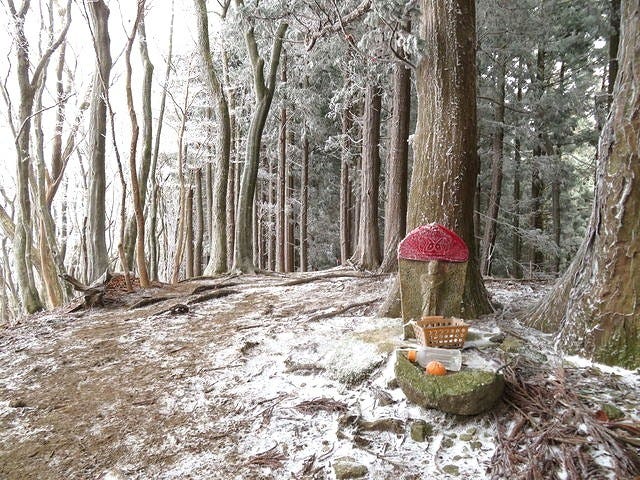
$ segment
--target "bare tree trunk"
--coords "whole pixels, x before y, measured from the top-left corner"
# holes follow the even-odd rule
[[[309,173],[309,149],[310,151],[308,132],[308,127],[305,121],[303,128],[302,141],[301,181],[300,182],[300,271],[305,273],[308,269],[308,195]]]
[[[293,164],[293,159],[287,159],[285,167],[285,173],[286,185],[284,211],[285,225],[284,252],[285,250],[285,272],[291,272],[295,271],[295,247],[294,232],[295,220],[293,212],[294,185]],[[293,130],[289,128],[288,137],[290,145],[294,145],[294,137]]]
[[[185,96],[185,110],[183,114],[178,136],[178,168],[179,190],[179,220],[176,237],[176,245],[174,251],[173,265],[171,279],[171,283],[175,284],[179,281],[180,269],[184,253],[186,230],[186,211],[187,195],[183,169],[186,156],[186,147],[183,145],[187,114],[186,109],[189,93],[189,87],[187,84],[187,90]]]
[[[512,246],[513,268],[513,276],[518,279],[523,277],[522,260],[522,240],[520,232],[521,198],[520,171],[521,164],[520,139],[517,135],[514,141],[514,156],[513,205],[513,218],[512,222],[513,226]]]
[[[201,169],[196,169],[194,173],[194,181],[195,185],[194,194],[194,204],[195,224],[194,233],[193,264],[193,276],[202,276],[202,260],[203,248],[204,226],[203,194],[202,191],[202,178]]]
[[[587,235],[574,261],[547,297],[538,306],[529,318],[531,324],[546,331],[555,331],[558,345],[568,351],[585,355],[597,361],[633,369],[640,367],[640,317],[638,313],[637,294],[640,287],[640,270],[636,266],[636,260],[640,255],[640,238],[637,233],[640,216],[640,61],[640,0],[629,0],[623,3],[620,51],[620,68],[613,93],[614,97],[609,118],[600,136],[595,199]]]
[[[41,310],[43,306],[35,285],[32,268],[37,260],[31,258],[32,233],[31,206],[29,187],[29,177],[31,168],[30,151],[30,133],[35,94],[51,56],[65,39],[71,19],[70,15],[71,1],[67,2],[65,23],[60,34],[48,47],[38,62],[33,62],[29,57],[29,45],[24,30],[24,22],[29,6],[29,2],[24,2],[19,11],[15,9],[13,0],[6,0],[13,19],[17,45],[16,51],[18,60],[17,77],[20,94],[20,101],[18,115],[19,126],[17,130],[12,123],[17,157],[16,180],[17,205],[14,241],[14,262],[21,302],[23,310],[29,313]]]
[[[513,226],[512,245],[513,269],[513,276],[519,279],[523,277],[522,260],[522,240],[520,232],[521,198],[521,144],[519,136],[517,132],[514,142],[513,203],[513,218],[512,222]],[[519,106],[522,99],[522,80],[519,75],[517,83],[516,98]]]
[[[363,140],[363,151],[361,175],[361,187],[360,220],[357,246],[351,260],[357,267],[368,270],[377,269],[380,265],[380,251],[378,217],[378,204],[380,165],[379,149],[381,113],[381,88],[371,82],[366,88]]]
[[[90,283],[103,274],[108,267],[109,262],[105,236],[106,224],[105,198],[106,192],[105,161],[107,117],[107,99],[112,61],[110,53],[110,39],[108,27],[109,10],[103,0],[88,3],[92,23],[94,47],[96,52],[97,60],[93,86],[93,96],[90,117],[90,127],[88,137],[88,141],[90,168],[89,181],[88,222],[87,227],[88,267],[87,278]]]
[[[151,92],[154,67],[150,60],[148,52],[145,22],[145,12],[143,12],[139,22],[138,29],[140,48],[140,52],[144,69],[144,74],[142,87],[142,97],[143,119],[141,157],[140,166],[137,179],[140,191],[140,200],[143,212],[145,208],[148,182],[152,160],[152,146],[153,142],[152,121]],[[128,219],[125,249],[127,257],[127,262],[131,265],[133,262],[133,254],[136,247],[137,240],[137,226],[135,214]]]
[[[171,16],[169,30],[169,42],[163,88],[161,98],[153,152],[150,169],[150,174],[153,198],[150,219],[150,247],[151,269],[150,278],[156,281],[159,277],[158,265],[159,261],[159,251],[157,239],[157,218],[159,198],[159,188],[156,177],[157,163],[165,110],[167,91],[171,70],[173,47],[173,41],[174,19],[175,14],[174,7],[174,0],[172,0],[171,7]]]
[[[211,215],[212,227],[212,236],[210,240],[210,255],[209,262],[205,270],[206,276],[227,271],[227,237],[226,214],[227,181],[230,157],[231,127],[229,109],[225,93],[214,69],[209,42],[208,18],[205,0],[195,0],[198,20],[198,41],[203,68],[208,88],[216,103],[216,112],[220,134],[219,133],[218,155],[215,160],[213,181],[213,202]]]
[[[276,209],[276,252],[277,264],[276,271],[283,272],[287,271],[285,260],[286,242],[286,205],[287,199],[286,192],[287,182],[286,173],[287,151],[287,116],[286,99],[283,99],[283,103],[280,111],[280,121],[278,135],[278,148],[277,188]],[[280,79],[283,84],[287,81],[286,58],[286,52],[284,52]]]
[[[260,57],[252,26],[245,31],[245,41],[253,68],[254,77],[255,103],[253,114],[247,137],[247,152],[240,187],[237,211],[238,215],[237,219],[234,264],[235,269],[244,272],[255,272],[255,266],[253,262],[252,227],[254,215],[253,209],[262,135],[273,97],[276,81],[276,75],[282,48],[282,44],[288,25],[284,22],[279,25],[273,41],[272,51],[268,74],[265,79],[264,71],[265,61]],[[242,5],[241,0],[236,0],[237,4]]]
[[[346,265],[351,254],[352,221],[351,210],[352,206],[351,201],[351,183],[349,177],[349,171],[351,159],[351,144],[349,134],[352,124],[351,111],[349,107],[344,107],[342,113],[341,163],[340,198],[340,243],[341,255],[340,262],[343,266]]]
[[[481,247],[481,273],[488,276],[491,271],[492,258],[497,232],[497,221],[499,213],[502,191],[503,169],[504,134],[506,60],[501,56],[497,59],[496,86],[497,96],[494,115],[495,129],[493,134],[491,180],[491,189],[489,195],[484,231]]]
[[[476,150],[477,130],[476,114],[475,27],[475,2],[471,0],[422,0],[421,37],[423,41],[423,54],[417,68],[416,83],[418,94],[418,122],[416,127],[413,170],[409,195],[407,230],[432,222],[440,223],[458,233],[466,243],[470,252],[463,302],[464,318],[474,318],[491,310],[480,272],[474,235],[474,197],[479,166],[479,161]]]
[[[186,199],[185,214],[185,222],[186,226],[185,231],[185,250],[186,278],[192,278],[194,275],[194,243],[193,220],[193,203],[194,191],[192,187],[189,187]]]
[[[541,169],[542,157],[550,154],[545,147],[545,134],[543,131],[542,119],[541,121],[539,112],[535,121],[535,126],[537,133],[537,140],[533,150],[533,155],[531,171],[531,204],[530,225],[533,230],[543,233],[544,229],[543,202],[544,184],[541,174]],[[539,100],[543,96],[545,88],[545,65],[546,53],[543,47],[539,46],[537,55],[535,84],[534,87]],[[544,253],[535,243],[531,245],[530,254],[530,276],[534,270],[542,270],[544,267]]]
[[[138,0],[138,11],[132,32],[127,43],[125,54],[126,78],[126,94],[132,132],[131,136],[129,158],[129,167],[131,180],[133,203],[135,215],[137,231],[136,240],[136,260],[141,288],[150,288],[150,283],[146,264],[145,249],[145,221],[143,209],[144,200],[142,191],[138,180],[136,156],[137,154],[137,142],[139,134],[139,127],[137,121],[137,117],[134,106],[131,85],[131,78],[132,70],[130,58],[133,44],[140,20],[144,15],[145,0]],[[150,103],[148,107],[150,111]]]
[[[406,226],[408,186],[408,169],[409,147],[408,143],[410,123],[411,99],[411,70],[401,63],[395,63],[394,68],[394,79],[393,108],[391,132],[391,141],[387,171],[384,243],[384,258],[380,270],[387,273],[396,271],[398,267],[397,252],[398,244],[404,237],[406,233]]]
[[[275,200],[277,196],[277,181],[273,158],[274,157],[268,156],[268,195],[267,200],[268,204],[268,208],[267,212],[269,221],[268,222],[268,229],[267,270],[276,271],[276,221]]]

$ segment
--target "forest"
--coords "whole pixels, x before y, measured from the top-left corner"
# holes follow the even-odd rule
[[[126,310],[164,306],[133,317],[140,332],[157,316],[200,318],[192,305],[230,298],[217,314],[239,332],[259,327],[234,321],[252,318],[249,309],[266,312],[262,328],[280,333],[276,318],[287,318],[306,305],[312,322],[334,322],[348,311],[361,311],[373,323],[401,316],[398,245],[415,228],[437,222],[460,235],[470,253],[460,289],[461,302],[444,315],[509,323],[512,333],[525,329],[532,344],[632,372],[640,367],[640,8],[639,0],[519,0],[115,0],[0,0],[0,15],[5,25],[0,42],[0,145],[7,170],[0,180],[0,338],[8,348],[43,325],[68,319],[123,319]],[[564,444],[557,476],[542,476],[554,448],[539,454],[526,476],[518,465],[524,453],[505,450],[508,440],[526,442],[516,428],[496,441],[492,475],[467,478],[578,478],[603,466],[589,463]],[[611,460],[613,476],[638,474],[640,431],[634,406],[633,422],[624,424],[628,435]],[[288,452],[265,449],[243,466],[275,472],[287,462]],[[101,463],[98,478],[176,478],[162,470],[119,476]],[[320,478],[323,464],[314,452],[311,463],[298,466],[298,478]],[[268,340],[227,340],[244,355]],[[336,414],[347,408],[324,398],[312,408]],[[347,304],[328,287],[337,281],[356,304]],[[205,344],[205,328],[190,326],[193,345]],[[522,371],[505,360],[507,389]],[[115,271],[124,283],[109,293]],[[297,286],[288,297],[272,290]],[[7,478],[19,478],[8,459]],[[637,380],[632,380],[631,397],[638,400]],[[596,425],[589,435],[609,438]],[[504,289],[516,289],[525,297],[505,295]],[[563,431],[564,440],[584,433]],[[318,280],[318,291],[304,291]],[[254,292],[263,288],[270,300]]]

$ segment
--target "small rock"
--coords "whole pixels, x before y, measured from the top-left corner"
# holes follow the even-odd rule
[[[341,457],[335,459],[333,466],[336,478],[337,480],[361,478],[367,475],[368,471],[367,467],[358,463],[351,457]]]
[[[522,341],[510,335],[503,340],[499,348],[505,352],[510,353],[518,353],[523,345]]]
[[[616,406],[612,404],[602,404],[601,408],[610,420],[617,420],[623,418],[626,414]]]
[[[476,427],[472,427],[468,429],[466,433],[470,435],[475,435],[477,433],[477,429]]]
[[[459,469],[457,466],[453,465],[450,464],[443,467],[442,470],[446,473],[453,476],[459,476]]]
[[[394,418],[384,418],[371,421],[359,421],[358,424],[360,430],[367,431],[390,432],[399,434],[404,432],[405,428],[405,423],[403,420]]]
[[[378,389],[375,391],[375,395],[378,405],[381,406],[387,406],[391,405],[395,403],[392,396],[387,392],[383,390]]]
[[[429,424],[423,420],[416,420],[411,424],[410,431],[411,438],[416,442],[424,442],[433,432],[433,426]]]
[[[490,341],[494,343],[501,343],[505,340],[506,336],[503,332],[499,333],[490,337],[489,340]]]
[[[478,450],[482,447],[482,443],[479,441],[473,441],[469,444],[472,450]]]
[[[396,378],[393,378],[388,381],[387,386],[390,389],[396,389],[400,387]]]
[[[469,442],[470,441],[473,439],[473,435],[472,435],[465,433],[466,434],[461,434],[459,437],[460,440],[463,441]]]
[[[443,448],[449,448],[453,447],[455,442],[454,441],[451,437],[446,437],[442,440],[441,444]]]
[[[20,399],[14,399],[9,402],[9,407],[12,408],[23,408],[27,406],[26,402],[24,400]]]

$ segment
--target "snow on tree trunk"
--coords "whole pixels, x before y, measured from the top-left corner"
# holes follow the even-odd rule
[[[477,125],[476,121],[475,4],[472,0],[421,0],[421,35],[424,47],[417,70],[418,114],[414,147],[414,162],[409,196],[407,229],[434,222],[439,223],[459,234],[468,246],[470,253],[463,303],[465,317],[470,318],[491,310],[479,270],[474,233],[473,209],[479,161],[476,151]]]
[[[623,5],[620,51],[620,64],[611,112],[600,137],[595,199],[587,235],[574,261],[547,298],[540,303],[527,320],[531,325],[549,331],[555,331],[558,345],[566,351],[580,353],[601,362],[635,368],[640,367],[640,318],[638,304],[640,288],[640,268],[636,265],[640,252],[640,0],[630,0]]]

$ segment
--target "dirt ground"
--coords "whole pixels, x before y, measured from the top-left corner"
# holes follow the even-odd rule
[[[165,301],[132,310],[114,306],[66,315],[59,311],[24,319],[18,324],[0,329],[0,479],[36,479],[335,478],[332,466],[336,458],[349,455],[369,468],[369,478],[467,478],[484,478],[494,449],[494,415],[456,419],[408,405],[399,390],[392,387],[390,353],[401,342],[399,321],[373,317],[391,282],[387,277],[366,278],[333,276],[307,283],[303,275],[226,278],[183,283],[177,287],[115,298],[130,305],[144,296],[172,296]],[[424,419],[438,426],[431,439],[423,444],[412,442],[405,431],[382,429],[356,434],[341,427],[341,417],[347,410],[367,419],[394,418],[408,426],[414,419]],[[510,302],[513,291],[530,302],[545,291],[534,284],[500,284],[497,301]],[[477,327],[489,333],[500,331],[494,317],[477,322]],[[444,441],[457,436],[453,432],[472,434],[477,444]],[[189,305],[187,314],[170,308],[178,303]],[[223,290],[225,294],[207,301],[204,296]]]

